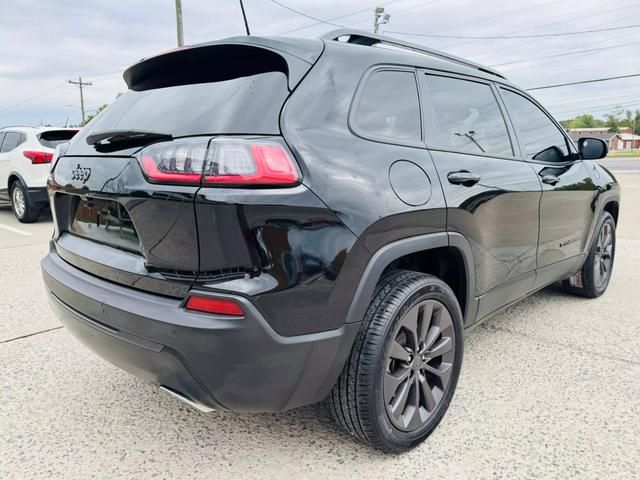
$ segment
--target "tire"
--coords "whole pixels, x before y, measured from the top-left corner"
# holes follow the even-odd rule
[[[454,294],[448,285],[437,277],[416,272],[396,270],[385,276],[378,284],[347,362],[329,397],[329,405],[336,422],[358,439],[386,452],[397,453],[411,449],[426,439],[441,421],[451,401],[460,373],[463,355],[463,321],[460,307]],[[425,328],[427,319],[430,325]]]
[[[605,211],[600,217],[588,256],[580,271],[568,279],[563,281],[564,291],[589,298],[597,298],[606,291],[611,277],[615,256],[616,234],[616,227],[615,222],[611,214]]]
[[[15,180],[13,183],[10,190],[12,209],[15,216],[21,223],[32,223],[38,220],[42,207],[34,203],[27,190],[20,181]]]

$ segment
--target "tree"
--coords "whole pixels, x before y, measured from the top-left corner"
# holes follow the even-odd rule
[[[80,128],[84,126],[92,120],[97,115],[102,111],[108,107],[108,104],[104,104],[99,106],[95,113],[88,115],[84,121],[79,124]]]
[[[575,117],[570,123],[570,128],[592,128],[602,126],[602,121],[595,118],[590,114],[584,114]]]

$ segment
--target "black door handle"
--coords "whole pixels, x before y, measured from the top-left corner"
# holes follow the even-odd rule
[[[468,187],[472,186],[476,184],[480,181],[480,176],[471,172],[463,170],[464,171],[450,172],[447,176],[448,181],[453,184],[458,184],[463,185]]]
[[[543,176],[542,177],[542,182],[546,184],[552,185],[556,185],[560,180],[558,176],[552,175],[545,175]]]

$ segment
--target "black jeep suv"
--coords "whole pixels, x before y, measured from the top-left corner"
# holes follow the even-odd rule
[[[607,155],[606,144],[596,139],[581,139],[576,147],[558,124],[536,101],[492,70],[443,53],[375,34],[340,30],[319,39],[240,37],[187,47],[142,60],[123,73],[130,90],[58,150],[48,186],[56,230],[42,268],[52,307],[70,332],[102,357],[201,410],[280,411],[327,399],[339,424],[358,438],[386,451],[402,451],[422,442],[439,423],[452,398],[462,363],[464,329],[553,282],[562,281],[566,290],[592,298],[606,290],[613,265],[620,190],[612,174],[591,160]]]

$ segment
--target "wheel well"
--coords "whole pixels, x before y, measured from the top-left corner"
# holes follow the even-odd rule
[[[439,278],[449,285],[453,291],[458,301],[464,317],[467,313],[466,308],[467,284],[465,265],[462,255],[459,250],[453,247],[442,247],[433,249],[414,252],[406,255],[395,260],[386,267],[383,276],[388,270],[395,269],[401,269],[410,270],[433,275]]]
[[[617,201],[609,201],[604,207],[604,211],[606,211],[610,213],[613,217],[616,224],[617,226],[618,221],[619,205]]]
[[[13,174],[9,176],[7,185],[7,189],[10,190],[12,185],[15,181],[20,181],[20,178],[15,174]]]

